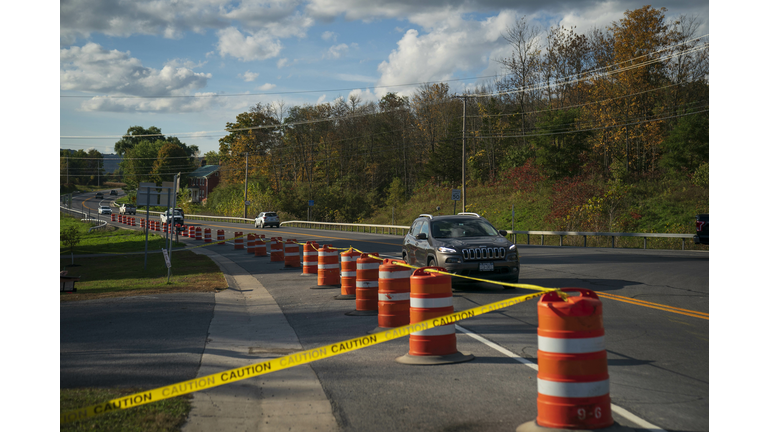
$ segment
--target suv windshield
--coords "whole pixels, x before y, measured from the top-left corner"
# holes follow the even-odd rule
[[[264,214],[264,217],[276,217],[277,215],[276,213],[272,212],[268,212]]]
[[[483,220],[478,219],[476,220],[442,220],[432,222],[432,232],[434,238],[457,238],[468,237],[491,236],[495,236],[499,235],[495,228],[487,222]]]

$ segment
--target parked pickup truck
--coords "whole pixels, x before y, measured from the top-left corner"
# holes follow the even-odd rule
[[[694,243],[699,244],[708,245],[708,230],[709,232],[708,219],[709,219],[708,214],[700,214],[696,216],[696,233],[694,237]]]
[[[179,224],[184,225],[184,214],[183,209],[177,208],[175,209],[170,209],[165,212],[161,214],[160,218],[162,223],[169,223],[172,225]]]
[[[131,204],[122,204],[119,209],[119,213],[122,215],[127,215],[131,214],[132,215],[136,215],[136,209],[135,205]]]

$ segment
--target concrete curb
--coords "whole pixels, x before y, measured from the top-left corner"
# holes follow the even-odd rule
[[[308,365],[303,365],[194,393],[191,411],[186,424],[182,427],[183,432],[216,431],[338,431],[339,427],[331,406],[313,369]],[[297,336],[273,298],[257,279],[231,260],[203,247],[194,252],[210,257],[220,268],[225,275],[229,288],[216,294],[214,313],[209,329],[208,338],[198,372],[199,377],[304,350]]]

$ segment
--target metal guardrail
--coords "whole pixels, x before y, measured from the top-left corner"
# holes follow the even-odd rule
[[[544,245],[544,236],[560,236],[559,246],[563,246],[563,240],[565,236],[584,236],[584,247],[587,247],[587,237],[611,237],[611,247],[615,247],[615,237],[643,237],[643,249],[647,249],[647,238],[680,238],[682,241],[681,249],[685,250],[685,239],[690,239],[694,238],[694,234],[659,233],[627,233],[605,232],[583,232],[561,231],[517,231],[507,230],[507,234],[512,236],[512,242],[517,244],[517,235],[525,235],[527,240],[526,244],[530,244],[530,239],[531,235],[541,235],[541,245]],[[389,234],[404,235],[410,228],[410,226],[363,224],[339,223],[322,222],[300,221],[287,221],[281,223],[281,226],[288,224],[294,225],[300,227],[313,229],[326,229],[342,231],[366,232],[378,234]]]
[[[294,224],[301,228],[318,229],[326,229],[339,231],[358,232],[380,234],[393,234],[393,230],[396,235],[404,235],[410,228],[410,226],[384,225],[368,224],[337,223],[331,222],[297,221],[288,221],[280,223],[281,226],[288,224]],[[334,229],[334,227],[338,227],[340,229]]]
[[[60,209],[64,211],[72,214],[84,216],[81,221],[93,223],[99,224],[88,229],[89,234],[92,230],[97,229],[103,228],[107,226],[107,221],[96,218],[96,219],[91,218],[89,214],[79,210],[73,209],[68,208],[60,205]]]

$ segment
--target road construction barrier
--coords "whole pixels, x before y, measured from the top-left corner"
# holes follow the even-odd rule
[[[217,244],[223,246],[225,245],[225,234],[224,230],[217,230]]]
[[[300,249],[297,243],[296,239],[287,239],[284,246],[284,268],[301,268],[300,253]]]
[[[318,265],[318,252],[319,246],[316,242],[312,241],[308,241],[303,245],[302,266],[302,276],[313,276],[317,275],[318,271],[317,267]]]
[[[256,238],[254,234],[250,233],[247,234],[246,243],[246,252],[249,254],[254,254],[255,252],[255,244]]]
[[[209,228],[205,228],[204,231],[204,242],[206,243],[210,243],[212,242],[211,233],[211,229]]]
[[[427,271],[433,269],[446,272],[445,268],[435,267],[426,267],[415,270],[410,279],[410,322],[414,323],[454,313],[451,280],[451,275]],[[470,354],[466,355],[459,352],[456,344],[455,325],[452,321],[424,331],[411,333],[409,341],[409,354],[396,358],[397,362],[405,364],[430,365],[462,362],[471,360],[475,357]]]
[[[270,262],[282,262],[284,258],[283,255],[283,247],[281,239],[276,238],[272,237],[270,241]]]
[[[144,218],[141,218],[140,221],[140,228],[146,228],[146,222]]]
[[[333,249],[328,245],[323,245],[323,247],[318,250],[318,266],[317,288],[335,288],[340,286],[340,275],[339,254],[338,250]]]
[[[234,242],[234,249],[237,250],[243,250],[244,248],[244,244],[243,233],[241,232],[234,232],[234,237],[235,235]]]
[[[131,217],[130,220],[130,226],[134,226],[135,228],[136,224],[136,219],[135,217]]]
[[[115,220],[115,214],[111,214],[111,221],[114,222],[115,222],[116,218]]]
[[[356,308],[354,311],[348,312],[344,315],[353,316],[370,316],[378,314],[378,274],[381,260],[373,257],[378,257],[378,253],[362,253],[358,258],[356,262],[356,283],[355,297]]]
[[[378,283],[378,327],[369,333],[377,332],[386,329],[408,325],[410,321],[410,277],[413,269],[398,264],[406,264],[405,261],[400,260],[384,259],[379,268]]]
[[[360,257],[361,253],[353,249],[350,249],[340,254],[341,260],[341,270],[340,274],[341,288],[341,294],[333,297],[338,300],[352,300],[356,299],[356,260]]]
[[[202,227],[198,226],[196,227],[195,228],[195,240],[202,240]]]
[[[254,256],[259,257],[263,257],[267,256],[266,244],[264,240],[263,236],[261,236],[257,235],[255,240],[254,251]]]
[[[519,427],[536,425],[547,428],[591,430],[606,428],[614,424],[612,417],[609,390],[609,380],[602,314],[602,303],[594,291],[578,288],[565,288],[560,291],[579,293],[564,300],[555,293],[544,293],[538,304],[538,395],[537,402],[538,414],[536,420]]]

